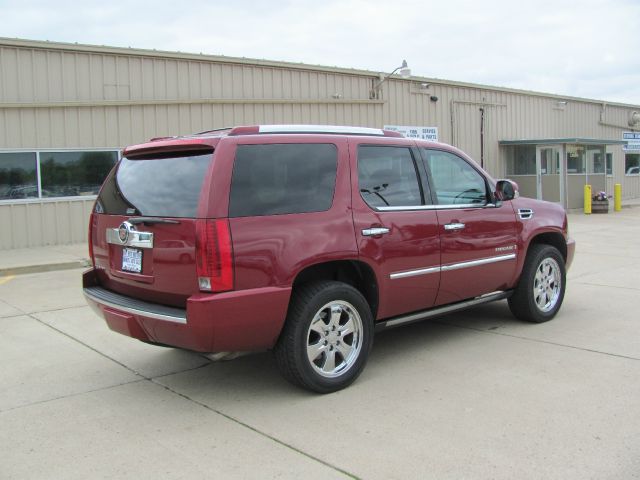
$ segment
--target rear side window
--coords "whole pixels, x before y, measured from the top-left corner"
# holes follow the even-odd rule
[[[208,154],[165,158],[137,159],[124,158],[110,174],[106,180],[98,199],[97,210],[107,214],[195,218],[204,177],[211,161],[212,155]]]
[[[405,147],[377,146],[359,146],[358,151],[358,177],[360,194],[367,204],[372,207],[408,207],[422,205],[422,197],[415,166],[410,149]]]
[[[328,210],[331,206],[334,193],[337,164],[337,147],[332,144],[271,144],[267,145],[238,145],[233,173],[230,200],[229,217],[237,217],[316,212]]]

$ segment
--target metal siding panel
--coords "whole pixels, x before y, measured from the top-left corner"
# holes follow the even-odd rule
[[[73,101],[77,99],[78,92],[77,91],[77,85],[75,63],[75,55],[71,53],[65,53],[61,55],[62,73],[62,99],[65,101]]]
[[[127,64],[127,78],[125,79],[129,88],[128,89],[130,99],[143,99],[142,84],[142,59],[134,57],[125,57]]]
[[[13,227],[11,228],[0,228],[0,249],[9,249],[13,248],[13,242],[12,238],[13,234]],[[4,204],[0,206],[0,225],[11,225],[12,218],[11,215],[12,206]]]
[[[116,57],[104,55],[101,58],[102,70],[103,98],[106,100],[118,100],[117,84]]]
[[[231,71],[231,87],[229,91],[231,98],[242,98],[242,66],[234,66],[236,65],[230,67]]]
[[[119,100],[130,100],[131,98],[130,80],[129,61],[128,57],[119,56],[115,58],[116,62],[116,95]]]
[[[92,100],[91,84],[91,80],[90,57],[85,54],[77,54],[75,57],[76,85],[76,95],[75,100],[82,101],[88,101]]]
[[[178,66],[176,61],[172,60],[166,60],[165,63],[166,74],[165,72],[166,93],[163,98],[168,99],[173,99],[180,98],[179,88],[178,71]]]
[[[40,246],[43,232],[42,228],[41,211],[41,205],[37,203],[26,204],[27,228],[28,232],[26,241],[24,247],[35,247]]]
[[[34,146],[37,144],[36,131],[37,133],[36,118],[36,114],[34,109],[24,109],[19,111],[20,121],[20,134],[19,143],[21,147]]]
[[[116,107],[116,115],[117,119],[116,124],[117,132],[117,142],[113,143],[113,145],[123,145],[127,144],[133,140],[131,137],[132,126],[131,123],[131,107]]]
[[[140,79],[139,79],[141,87],[140,98],[146,100],[152,100],[155,96],[155,90],[156,78],[154,70],[154,60],[146,58],[141,60],[140,73]]]
[[[22,138],[22,134],[20,126],[20,112],[17,110],[5,110],[5,127],[7,142],[7,146],[15,148],[19,148],[23,146]]]
[[[68,201],[61,204],[61,208],[65,209],[68,213],[68,217],[70,222],[70,227],[67,231],[66,238],[64,239],[64,243],[80,243],[86,240],[87,236],[88,226],[85,226],[86,222],[86,217],[83,202],[79,201]]]
[[[118,127],[117,123],[118,115],[118,107],[105,107],[104,109],[105,127],[105,142],[113,141],[112,145],[119,145],[121,144],[120,140],[118,136]],[[106,146],[103,144],[99,146]]]
[[[15,204],[10,206],[10,211],[11,213],[9,226],[11,226],[10,231],[12,232],[11,239],[12,248],[18,248],[28,245],[28,228],[26,210],[26,204]]]
[[[13,48],[2,48],[2,57],[0,57],[0,64],[2,67],[0,70],[1,77],[2,101],[7,102],[14,102],[19,100],[19,94],[18,90],[19,86],[18,69],[18,56],[17,49]]]
[[[252,73],[252,69],[245,66],[240,70],[242,78],[241,79],[241,98],[255,98],[255,94],[253,88]]]
[[[152,62],[153,64],[153,99],[165,99],[167,90],[166,81],[166,64],[165,60],[161,59],[154,58]]]
[[[159,106],[143,106],[144,116],[144,131],[143,136],[146,140],[156,136],[164,136],[168,130],[168,127],[166,111],[166,107],[158,105]]]
[[[186,78],[182,78],[182,83],[186,84],[188,88],[188,96],[185,98],[202,98],[201,88],[200,69],[200,64],[196,62],[188,62],[186,66]]]
[[[94,146],[91,109],[87,108],[77,108],[78,131],[78,135],[79,141],[76,145]]]
[[[183,99],[187,99],[191,98],[190,74],[189,69],[189,64],[186,62],[176,62],[176,95],[171,98]]]
[[[17,61],[17,70],[16,72],[18,84],[18,101],[23,102],[33,102],[34,81],[32,73],[33,63],[33,50],[20,50],[18,50]]]
[[[86,144],[86,140],[82,139],[79,135],[80,125],[79,127],[78,108],[66,108],[64,111],[64,123],[63,127],[64,133],[64,141],[63,146],[80,145]]]
[[[200,96],[203,98],[213,98],[212,71],[212,65],[204,63],[198,63],[199,73],[199,86]]]

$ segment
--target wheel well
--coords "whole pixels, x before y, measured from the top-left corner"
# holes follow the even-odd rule
[[[535,244],[547,244],[552,246],[556,248],[561,254],[566,263],[567,257],[567,248],[565,240],[563,236],[560,233],[548,232],[547,233],[543,233],[536,236],[531,240],[530,245]]]
[[[372,269],[366,264],[362,262],[353,260],[346,260],[342,261],[335,261],[318,264],[307,267],[298,273],[293,283],[293,289],[306,283],[324,280],[332,280],[346,283],[354,287],[362,294],[369,304],[374,319],[376,316],[378,305],[378,287],[375,275]]]

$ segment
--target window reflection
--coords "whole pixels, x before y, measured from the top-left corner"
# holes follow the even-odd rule
[[[0,153],[0,199],[5,200],[34,198],[38,198],[36,155],[34,152],[17,152],[13,153]]]
[[[42,152],[40,156],[40,165],[42,189],[42,197],[83,196],[97,194],[101,185],[108,173],[117,161],[117,152]]]

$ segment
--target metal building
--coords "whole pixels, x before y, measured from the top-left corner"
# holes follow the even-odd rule
[[[80,242],[85,240],[88,217],[100,181],[125,146],[159,136],[185,134],[222,127],[249,124],[305,123],[371,126],[427,127],[436,140],[460,147],[485,167],[494,177],[509,177],[519,182],[522,194],[561,203],[568,209],[582,206],[583,184],[591,184],[594,191],[613,192],[614,183],[622,183],[624,198],[640,198],[640,133],[640,106],[418,77],[387,76],[376,72],[227,57],[0,38],[0,223],[0,249]]]

